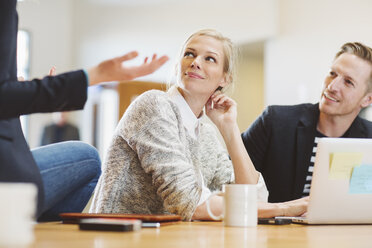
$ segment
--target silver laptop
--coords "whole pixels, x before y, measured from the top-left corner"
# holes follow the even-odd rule
[[[372,139],[342,138],[321,138],[318,143],[311,186],[308,210],[306,217],[293,217],[291,222],[307,224],[372,224]],[[350,162],[354,163],[352,166]]]

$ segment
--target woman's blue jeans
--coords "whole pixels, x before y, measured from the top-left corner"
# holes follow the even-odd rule
[[[89,200],[94,190],[101,172],[101,162],[97,150],[93,147],[85,143],[78,141],[68,141],[44,146],[31,150],[34,158],[40,170],[44,186],[45,195],[44,200],[43,212],[37,221],[49,221],[60,220],[59,213],[68,212],[81,212],[84,208]]]

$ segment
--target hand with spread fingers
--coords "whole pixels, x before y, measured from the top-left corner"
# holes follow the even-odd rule
[[[165,62],[169,61],[167,56],[161,56],[159,59],[156,54],[153,55],[151,61],[146,57],[143,64],[136,66],[125,66],[124,62],[131,60],[138,56],[138,52],[132,51],[122,56],[103,61],[99,64],[88,71],[89,79],[89,85],[93,85],[97,84],[101,82],[116,81],[124,81],[131,80],[137,77],[144,76],[152,73],[162,66]]]

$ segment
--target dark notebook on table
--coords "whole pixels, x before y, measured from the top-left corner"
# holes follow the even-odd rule
[[[158,222],[162,223],[171,222],[181,221],[181,216],[177,215],[170,215],[172,214],[166,215],[167,214],[162,215],[140,214],[114,214],[116,213],[111,214],[99,213],[100,214],[94,213],[61,213],[60,216],[61,217],[64,224],[78,224],[80,220],[85,219],[97,218],[116,219],[137,219],[142,221],[143,222]]]

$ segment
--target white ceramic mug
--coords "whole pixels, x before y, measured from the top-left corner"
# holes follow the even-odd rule
[[[216,216],[211,212],[209,204],[209,200],[206,201],[207,211],[211,218],[215,220],[223,220],[225,226],[246,227],[257,226],[257,189],[256,185],[250,184],[227,184],[223,186],[223,191],[214,193],[210,196],[219,195],[223,196],[223,214],[219,216]]]
[[[0,208],[0,247],[27,245],[33,242],[34,238],[33,229],[33,225],[37,201],[37,187],[31,183],[0,183],[0,197],[1,201]]]

